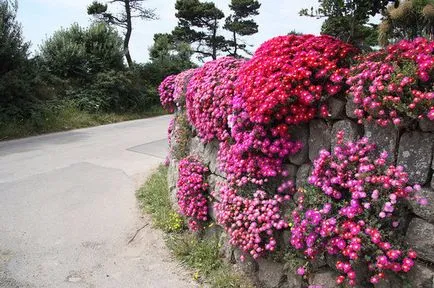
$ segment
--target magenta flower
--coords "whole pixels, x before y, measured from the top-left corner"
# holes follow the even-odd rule
[[[374,274],[371,279],[372,284],[385,277],[385,271],[390,270],[394,272],[408,272],[414,264],[415,253],[411,250],[407,251],[395,248],[388,242],[384,241],[385,235],[389,235],[389,230],[397,228],[399,224],[397,220],[399,204],[406,200],[418,198],[416,192],[420,189],[420,185],[408,186],[408,177],[402,166],[387,165],[385,161],[379,161],[372,153],[375,149],[374,145],[370,143],[366,137],[355,142],[343,143],[343,133],[339,132],[337,136],[338,142],[333,152],[322,151],[316,160],[309,181],[312,186],[309,191],[302,190],[297,202],[298,206],[291,214],[293,224],[291,231],[290,243],[295,248],[303,251],[304,255],[310,259],[314,259],[323,253],[337,256],[343,260],[336,263],[336,267],[342,274],[336,279],[336,283],[341,284],[346,280],[350,286],[356,285],[356,273],[352,263],[365,255],[377,254],[377,259],[367,260]],[[373,223],[383,223],[382,229],[369,226]],[[387,155],[383,152],[380,159],[386,159]]]
[[[181,160],[179,163],[179,179],[177,183],[177,196],[181,214],[189,218],[189,228],[194,231],[198,230],[200,226],[199,222],[204,222],[208,220],[208,201],[206,196],[208,192],[208,185],[206,182],[206,173],[208,173],[208,168],[203,165],[197,158],[191,156]]]
[[[353,76],[346,81],[350,86],[348,93],[353,96],[353,102],[359,107],[354,111],[360,122],[365,119],[369,121],[375,120],[380,126],[385,126],[390,123],[399,126],[404,118],[420,119],[425,118],[434,122],[434,96],[432,91],[434,64],[434,42],[423,38],[417,38],[413,40],[403,40],[380,51],[368,54],[359,58],[359,64],[350,69]]]
[[[244,61],[230,57],[225,57],[217,60],[205,63],[204,66],[194,72],[189,82],[186,95],[186,103],[189,120],[193,126],[197,129],[199,137],[206,142],[216,139],[220,141],[224,141],[229,138],[230,133],[228,125],[228,118],[232,113],[232,102],[234,95],[234,81],[237,79],[238,69]]]

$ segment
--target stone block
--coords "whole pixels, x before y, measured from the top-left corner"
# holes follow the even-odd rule
[[[432,189],[423,187],[419,193],[420,196],[424,197],[428,200],[428,204],[424,206],[423,206],[419,204],[415,201],[410,201],[411,206],[414,213],[418,216],[431,223],[434,223],[434,192]]]
[[[325,260],[325,257],[321,256],[320,256],[310,261],[311,265],[313,271],[317,271],[321,269],[322,268],[327,266],[327,264]]]
[[[394,164],[396,160],[395,157],[395,153],[397,149],[398,142],[399,136],[399,130],[393,125],[389,125],[386,127],[382,127],[374,122],[369,122],[364,125],[365,131],[365,135],[370,141],[372,143],[376,144],[378,154],[384,151],[388,153],[388,164]]]
[[[219,193],[219,191],[221,187],[226,181],[226,179],[214,174],[210,174],[208,177],[207,181],[209,185],[209,190],[212,196],[218,200],[220,200]]]
[[[318,119],[310,121],[309,128],[310,133],[309,138],[309,159],[313,162],[318,156],[320,150],[324,149],[329,151],[331,147],[331,128],[324,120]]]
[[[286,171],[287,171],[288,175],[289,176],[285,177],[285,180],[290,180],[295,181],[297,173],[298,167],[296,165],[290,164],[285,164],[283,170]]]
[[[220,251],[219,249],[220,256],[230,263],[234,264],[236,261],[235,262],[234,250],[235,250],[233,246],[229,244],[229,237],[224,231],[220,236],[219,243]]]
[[[218,143],[217,141],[213,141],[211,142],[206,144],[204,148],[204,152],[203,155],[201,155],[204,160],[204,163],[209,166],[210,172],[215,173],[217,169],[217,161],[218,147]]]
[[[339,99],[335,97],[330,97],[327,101],[329,112],[329,117],[332,119],[341,119],[345,118],[346,101]]]
[[[419,121],[419,126],[422,131],[427,132],[434,132],[434,121],[432,121],[428,119],[422,119],[420,120]]]
[[[220,236],[223,232],[223,228],[221,226],[214,224],[216,223],[211,223],[210,225],[206,225],[199,235],[201,239],[210,240],[212,241],[221,239],[220,238]]]
[[[434,189],[434,152],[433,155],[433,159],[431,161],[431,177],[432,175],[431,180],[431,188]]]
[[[309,148],[309,142],[308,144],[309,136],[309,125],[305,124],[304,125],[300,125],[296,126],[293,128],[289,129],[288,134],[289,132],[291,136],[294,141],[300,141],[303,145],[301,150],[297,153],[293,155],[289,156],[289,158],[290,162],[296,165],[300,165],[304,163],[308,160]]]
[[[308,184],[308,177],[309,177],[311,172],[311,168],[312,168],[310,164],[302,164],[304,165],[300,166],[297,172],[296,181],[296,187],[299,188],[300,188]]]
[[[179,208],[177,194],[178,190],[177,188],[173,188],[172,190],[171,188],[169,195],[170,201],[172,205],[172,207],[175,211],[179,212],[180,210],[180,206]]]
[[[215,222],[217,221],[217,212],[214,206],[215,204],[215,202],[211,202],[211,200],[208,204],[208,213],[210,218]]]
[[[409,272],[408,271],[407,278],[411,284],[412,283],[413,287],[424,288],[434,288],[434,270],[425,264],[418,261],[417,262]]]
[[[275,262],[269,259],[263,258],[257,259],[258,267],[258,278],[260,282],[264,288],[278,288],[280,283],[284,281],[285,276],[283,269],[283,264]]]
[[[286,274],[287,278],[285,282],[279,287],[281,288],[300,288],[304,285],[302,277],[292,272],[290,272]]]
[[[359,126],[354,122],[350,120],[342,120],[337,122],[333,125],[331,139],[331,148],[333,152],[333,150],[337,142],[337,137],[336,137],[338,132],[343,131],[344,135],[343,139],[344,143],[348,142],[353,141],[353,142],[360,138],[361,132],[361,130]]]
[[[172,189],[176,187],[179,176],[178,171],[178,161],[172,159],[169,164],[168,170],[167,181],[169,189]]]
[[[210,163],[207,163],[203,156],[204,156],[205,150],[205,145],[201,142],[200,138],[196,136],[197,137],[192,137],[190,140],[189,147],[190,155],[198,156],[203,160],[205,165],[207,165]]]
[[[431,183],[431,188],[434,189],[434,173],[433,171]]]
[[[386,275],[385,279],[380,280],[379,283],[374,285],[375,288],[392,288],[403,287],[403,283],[402,279],[397,276],[396,274],[392,273],[387,273],[386,271]],[[413,286],[416,287],[418,286]]]
[[[248,254],[243,252],[240,249],[236,248],[234,250],[234,258],[236,262],[236,267],[240,268],[244,273],[250,276],[254,275],[258,270],[259,269],[258,264],[253,258],[252,256]],[[242,255],[244,256],[244,260],[242,262],[241,258],[241,254]]]
[[[357,107],[357,106],[353,101],[353,97],[351,96],[349,96],[346,103],[346,114],[349,118],[356,119],[357,119],[357,117],[354,112]]]
[[[334,271],[326,269],[319,271],[310,276],[308,280],[310,285],[314,286],[318,286],[330,288],[338,287],[335,283],[336,277],[340,274],[338,274]]]
[[[433,154],[434,137],[431,133],[411,132],[407,132],[402,135],[399,145],[397,164],[404,167],[409,176],[409,183],[414,184],[418,183],[422,185],[426,184],[428,181]]]
[[[419,258],[430,262],[434,263],[434,225],[427,222],[419,218],[414,218],[410,223],[407,232],[406,237],[407,241],[413,248],[418,254]]]

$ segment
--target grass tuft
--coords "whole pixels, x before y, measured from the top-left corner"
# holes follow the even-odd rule
[[[173,237],[168,237],[167,244],[169,248],[177,258],[188,266],[200,272],[200,274],[206,277],[210,275],[214,271],[220,268],[223,264],[219,256],[219,248],[217,239],[208,239],[204,240],[200,239],[193,234],[187,232]]]
[[[176,258],[189,268],[193,270],[193,277],[196,281],[207,283],[210,288],[250,288],[254,287],[248,279],[233,271],[229,265],[221,258],[219,253],[220,249],[218,235],[205,239],[201,239],[195,234],[186,231],[185,221],[172,209],[167,181],[167,167],[161,165],[156,172],[150,176],[143,186],[137,191],[137,196],[144,210],[151,215],[154,225],[167,233],[166,238],[166,244]],[[173,219],[181,219],[182,224],[178,225],[178,220],[174,221]]]
[[[167,174],[168,168],[162,164],[155,173],[150,176],[142,187],[138,190],[137,195],[143,209],[152,216],[153,222],[156,227],[163,230],[165,232],[179,232],[185,229],[185,221],[177,212],[173,210],[170,200],[168,184],[167,183]]]

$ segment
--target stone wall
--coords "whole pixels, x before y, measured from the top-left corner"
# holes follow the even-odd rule
[[[434,145],[434,122],[424,121],[403,124],[399,129],[394,126],[384,128],[372,123],[363,125],[357,124],[351,103],[344,100],[330,98],[331,116],[329,120],[315,119],[308,124],[297,127],[292,133],[296,139],[303,141],[305,147],[298,153],[289,157],[287,166],[290,176],[299,187],[306,182],[312,166],[312,162],[318,155],[321,149],[332,149],[336,143],[336,135],[338,131],[344,130],[346,140],[355,140],[363,136],[368,137],[372,142],[377,144],[378,150],[386,150],[389,154],[390,164],[400,165],[404,166],[409,175],[410,182],[423,185],[422,194],[428,199],[429,204],[423,207],[410,203],[413,210],[407,220],[407,235],[408,241],[418,253],[419,257],[418,263],[408,275],[408,279],[414,286],[406,286],[402,279],[392,276],[375,287],[434,287],[434,270],[430,267],[434,262],[434,179],[433,175],[434,167],[433,155]],[[285,287],[306,287],[310,285],[321,285],[325,287],[337,287],[334,283],[337,274],[326,259],[317,263],[317,272],[313,274],[307,279],[302,279],[293,272],[285,261],[281,263],[266,258],[255,261],[248,257],[242,262],[240,258],[241,252],[228,244],[226,235],[221,233],[221,253],[227,260],[252,277],[260,286],[268,288]],[[199,138],[194,136],[194,130],[189,145],[189,154],[199,156],[210,169],[208,181],[212,192],[218,183],[225,181],[225,174],[219,171],[217,161],[218,143],[214,142],[204,145]],[[176,187],[178,163],[175,159],[170,159],[168,182],[171,192],[173,203],[176,207]],[[210,204],[210,216],[215,220],[214,206]],[[371,287],[367,283],[358,287]],[[281,237],[288,241],[289,236]]]

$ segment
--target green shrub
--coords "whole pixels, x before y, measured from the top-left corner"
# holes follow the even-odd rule
[[[151,88],[138,78],[133,71],[117,71],[111,70],[109,71],[100,73],[95,76],[95,80],[81,88],[76,87],[71,89],[67,92],[67,98],[75,100],[81,110],[93,112],[105,111],[106,112],[142,112],[157,104],[156,97],[153,93]]]
[[[160,115],[164,113],[163,109],[159,106],[155,106],[142,113],[124,113],[120,114],[114,113],[90,113],[79,109],[76,103],[69,101],[63,101],[53,100],[42,103],[33,108],[32,112],[28,118],[6,118],[0,117],[0,141],[3,140],[16,138],[52,132],[62,131],[93,126],[118,122]]]
[[[23,41],[21,25],[16,20],[16,13],[6,1],[0,1],[0,24],[1,22],[0,31],[0,75],[3,75],[10,71],[17,69],[25,65],[28,55],[29,43]]]
[[[99,73],[111,70],[124,70],[123,57],[122,39],[114,29],[102,23],[94,23],[88,28],[82,28],[77,24],[73,24],[70,28],[59,30],[40,47],[40,56],[50,73],[60,78],[85,83],[90,80]]]
[[[0,1],[0,119],[19,118],[27,117],[34,109],[34,106],[39,103],[39,96],[36,92],[35,85],[37,81],[36,76],[36,67],[33,62],[27,59],[28,55],[29,43],[24,42],[21,26],[16,20],[16,13],[6,1]]]
[[[131,112],[140,113],[157,104],[159,100],[156,89],[156,85],[152,86],[141,75],[140,70],[136,69],[127,70],[123,62],[123,48],[121,39],[115,30],[102,23],[95,23],[86,29],[74,24],[69,29],[57,31],[51,38],[47,40],[41,48],[41,58],[48,72],[61,79],[65,80],[67,84],[63,93],[59,91],[58,95],[65,99],[74,100],[80,109],[93,113],[100,112],[115,112],[120,113]]]

